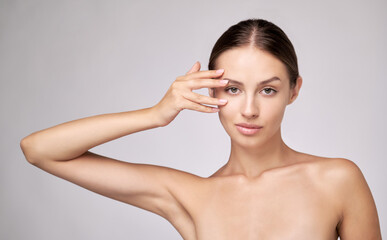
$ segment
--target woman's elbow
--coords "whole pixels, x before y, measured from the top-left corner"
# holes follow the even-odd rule
[[[36,165],[39,159],[39,157],[37,153],[36,148],[33,143],[32,137],[30,135],[28,136],[23,138],[20,142],[20,147],[27,161],[31,164]]]

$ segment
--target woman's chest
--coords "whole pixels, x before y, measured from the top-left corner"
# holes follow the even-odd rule
[[[210,192],[208,192],[204,202],[191,214],[195,227],[198,239],[299,239],[337,239],[336,226],[339,220],[339,216],[336,208],[325,192],[312,182],[302,181],[298,178],[282,179],[285,181],[271,181],[270,177],[265,179],[261,179],[257,182],[231,181],[213,185]]]

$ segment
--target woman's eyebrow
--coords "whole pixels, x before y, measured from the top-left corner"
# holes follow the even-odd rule
[[[258,86],[260,85],[264,85],[270,82],[278,80],[281,81],[281,79],[279,77],[275,76],[271,78],[270,79],[264,80],[257,84]],[[228,78],[222,78],[225,80],[229,80],[229,84],[234,84],[243,86],[244,84],[242,82]]]

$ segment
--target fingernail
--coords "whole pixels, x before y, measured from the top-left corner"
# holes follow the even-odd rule
[[[224,69],[220,69],[216,71],[216,74],[219,74],[224,72]]]
[[[222,84],[226,84],[230,81],[229,80],[225,80],[224,79],[220,80],[220,83]]]
[[[219,99],[219,102],[222,103],[227,103],[227,100],[225,99]]]

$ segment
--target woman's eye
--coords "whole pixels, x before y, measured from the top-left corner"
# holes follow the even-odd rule
[[[225,89],[225,92],[230,93],[232,95],[234,95],[238,94],[239,89],[235,87],[229,87]],[[272,88],[265,88],[262,90],[264,93],[264,95],[274,95],[277,91]]]
[[[232,94],[233,95],[235,95],[239,89],[235,87],[228,87],[230,88],[226,88],[225,91]]]
[[[264,88],[263,90],[266,96],[267,95],[272,95],[276,93],[277,91],[272,88]]]

